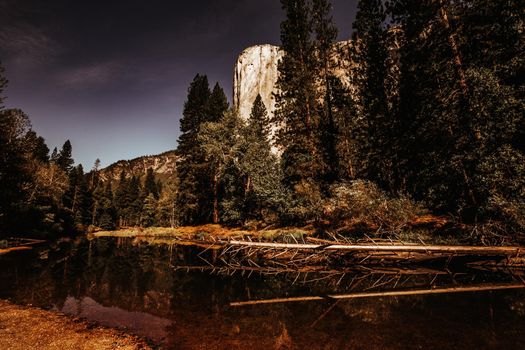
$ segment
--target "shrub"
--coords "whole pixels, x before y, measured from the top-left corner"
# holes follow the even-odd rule
[[[344,224],[351,224],[355,226],[362,224],[381,231],[398,231],[417,216],[425,213],[425,209],[406,195],[401,195],[394,198],[390,197],[376,185],[368,181],[360,180],[349,182],[339,183],[330,187],[329,191],[330,196],[325,202],[323,209],[325,217],[335,226],[340,226]]]

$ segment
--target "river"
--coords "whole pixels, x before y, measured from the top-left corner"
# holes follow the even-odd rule
[[[18,304],[31,305],[72,315],[148,338],[159,347],[169,349],[522,349],[525,345],[525,290],[521,289],[430,295],[385,296],[348,299],[334,299],[326,296],[349,292],[383,290],[388,281],[384,274],[351,274],[335,278],[288,274],[273,275],[225,270],[189,270],[181,266],[205,266],[194,248],[138,241],[133,239],[100,238],[92,240],[80,239],[64,240],[32,251],[15,253],[0,257],[0,297]],[[451,284],[468,281],[483,282],[510,282],[512,274],[463,273],[436,276],[416,275],[397,280],[396,288],[412,286],[449,279]],[[265,304],[234,306],[230,303],[267,299]],[[292,298],[319,296],[320,300],[296,301]],[[288,302],[270,302],[284,299]]]

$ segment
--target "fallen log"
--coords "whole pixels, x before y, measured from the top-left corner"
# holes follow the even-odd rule
[[[0,255],[4,255],[15,251],[23,251],[32,250],[32,247],[28,246],[19,246],[17,247],[13,247],[4,249],[0,249]]]
[[[419,295],[441,294],[454,293],[475,292],[499,290],[517,289],[521,289],[525,288],[525,283],[517,283],[495,284],[484,284],[468,286],[459,286],[439,288],[425,289],[399,290],[368,292],[360,292],[344,294],[335,294],[323,296],[312,296],[292,297],[256,300],[252,300],[237,302],[231,302],[230,307],[236,307],[252,305],[270,304],[281,303],[310,301],[333,300],[351,299],[375,297],[408,296]]]
[[[170,267],[175,270],[190,271],[233,271],[258,272],[271,274],[298,273],[304,273],[325,274],[334,275],[366,273],[372,275],[394,275],[398,276],[405,275],[449,275],[448,271],[420,267],[416,267],[408,269],[392,267],[370,268],[365,268],[359,265],[353,267],[339,268],[336,269],[324,266],[313,266],[289,267],[272,267],[266,266],[262,267],[230,265],[171,265]]]
[[[430,253],[453,254],[497,255],[512,256],[518,256],[525,253],[525,247],[501,246],[451,246],[429,245],[394,245],[354,244],[306,244],[259,242],[252,242],[232,240],[226,243],[229,245],[234,246],[255,247],[259,248],[280,249],[313,250],[337,251],[360,252],[409,252]]]

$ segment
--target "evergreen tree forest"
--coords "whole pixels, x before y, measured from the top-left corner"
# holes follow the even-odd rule
[[[227,110],[219,121],[206,111],[209,90],[198,75],[190,88],[179,150],[186,172],[193,172],[193,176],[181,176],[178,207],[185,213],[181,218],[181,224],[216,222],[248,225],[252,222],[282,225],[326,225],[338,227],[358,222],[387,231],[397,230],[421,215],[443,216],[468,228],[463,234],[489,243],[503,236],[521,240],[525,222],[524,130],[525,6],[521,1],[461,1],[363,0],[359,2],[351,43],[347,46],[336,43],[337,34],[328,0],[281,0],[286,18],[281,24],[281,39],[284,58],[279,62],[275,114],[269,119],[260,98],[255,99],[251,116],[238,116],[234,110]],[[351,64],[341,65],[341,57]]]
[[[275,111],[270,114],[260,95],[254,100],[251,115],[241,115],[229,105],[224,89],[217,83],[211,88],[206,75],[197,74],[190,84],[181,120],[177,151],[176,176],[161,182],[151,168],[139,177],[122,171],[118,179],[103,181],[99,175],[100,160],[87,172],[73,161],[70,141],[51,152],[43,139],[32,130],[29,119],[21,110],[4,108],[0,100],[0,232],[61,233],[102,228],[109,230],[131,226],[138,227],[217,224],[257,228],[273,226],[311,226],[346,233],[357,227],[379,233],[399,232],[421,217],[444,217],[455,226],[452,234],[477,242],[498,243],[523,240],[525,227],[525,2],[518,0],[388,0],[359,0],[351,41],[337,44],[338,31],[332,17],[330,0],[280,0],[285,17],[280,26],[283,58],[279,61]],[[0,99],[6,86],[5,72],[0,69]]]
[[[54,148],[51,153],[44,139],[32,130],[30,119],[24,112],[18,109],[6,109],[3,103],[4,91],[7,86],[4,69],[0,66],[0,237],[23,236],[46,238],[52,238],[101,229],[111,230],[122,226],[174,226],[176,222],[174,208],[176,188],[176,181],[169,180],[164,184],[157,180],[150,167],[141,178],[122,173],[118,181],[102,181],[99,176],[100,168],[100,160],[96,160],[92,169],[87,173],[81,164],[76,165],[72,156],[73,148],[71,141],[66,140],[60,149]]]

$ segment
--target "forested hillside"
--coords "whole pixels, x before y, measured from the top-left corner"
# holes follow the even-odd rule
[[[121,160],[102,169],[98,173],[101,181],[111,181],[116,182],[119,180],[121,172],[124,171],[129,178],[135,176],[140,178],[146,176],[148,168],[151,168],[155,175],[156,179],[164,183],[176,176],[176,165],[177,157],[175,151],[168,151],[161,154],[138,157],[130,160]]]

